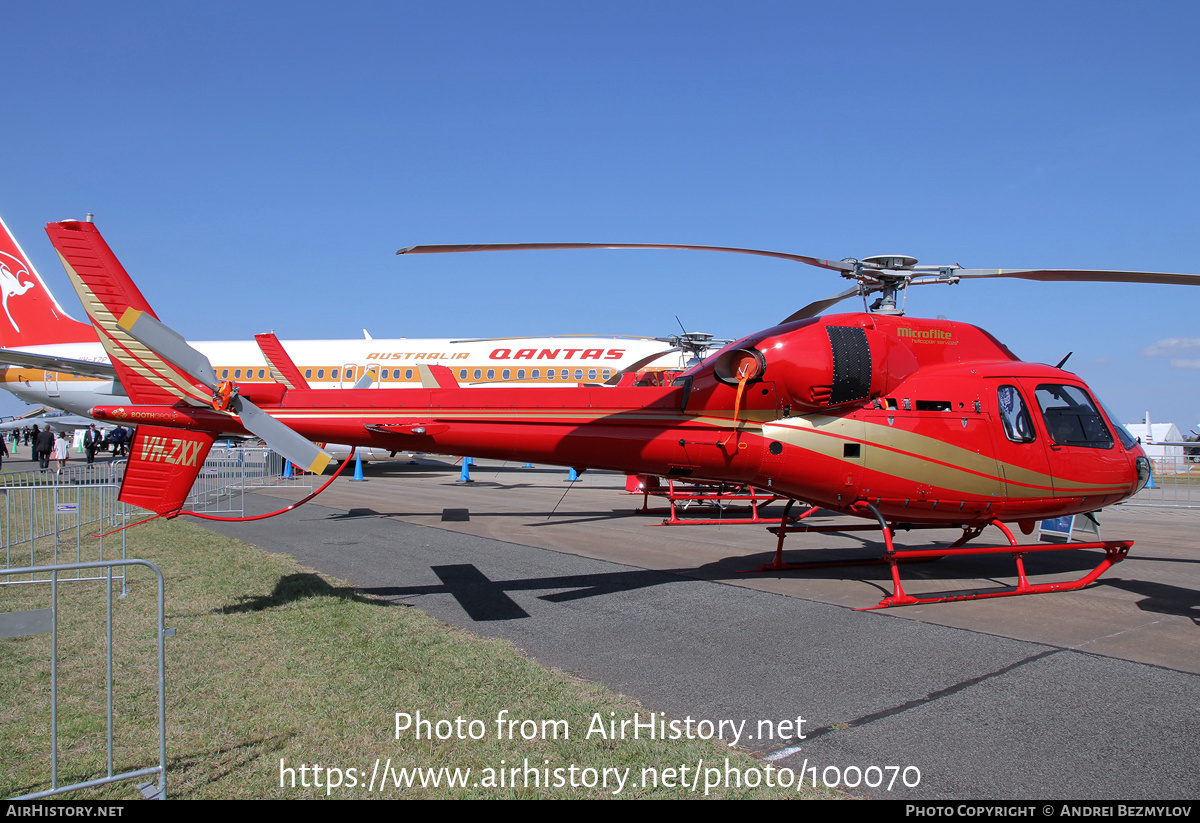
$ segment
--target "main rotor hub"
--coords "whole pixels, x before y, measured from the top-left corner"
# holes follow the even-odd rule
[[[863,258],[862,263],[867,264],[884,269],[905,269],[913,266],[919,261],[915,257],[904,255],[877,255]]]

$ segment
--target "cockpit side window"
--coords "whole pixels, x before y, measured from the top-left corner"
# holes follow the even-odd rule
[[[1066,385],[1043,384],[1037,387],[1036,394],[1049,435],[1054,444],[1093,448],[1113,448],[1113,437],[1093,401],[1082,388]]]
[[[1000,415],[1007,438],[1011,441],[1021,443],[1033,442],[1035,438],[1034,429],[1023,399],[1016,387],[1009,385],[1002,385],[998,391],[998,403]]]

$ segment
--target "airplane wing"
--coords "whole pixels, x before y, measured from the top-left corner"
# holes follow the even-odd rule
[[[75,415],[42,415],[28,418],[20,418],[0,423],[0,431],[9,431],[26,427],[34,424],[57,430],[68,430],[85,429],[94,424],[103,428],[110,428],[113,423]]]
[[[40,369],[103,379],[113,379],[117,376],[114,368],[108,363],[80,360],[33,353],[17,350],[0,348],[0,365]]]

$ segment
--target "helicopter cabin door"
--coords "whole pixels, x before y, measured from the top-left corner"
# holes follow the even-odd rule
[[[1084,386],[1062,383],[1038,382],[1033,385],[1032,394],[1047,435],[1047,452],[1056,498],[1094,498],[1094,507],[1099,508],[1106,503],[1105,497],[1128,493],[1131,475],[1131,458],[1117,441],[1101,414],[1098,405]],[[1027,380],[1023,383],[1028,387],[1034,382]]]
[[[1031,406],[1032,390],[1015,378],[1001,378],[992,382],[997,412],[993,421],[992,439],[995,444],[998,472],[1004,486],[1004,494],[1011,504],[1027,504],[1031,511],[1041,508],[1054,499],[1054,485],[1047,453],[1046,439],[1034,422],[1036,413]]]

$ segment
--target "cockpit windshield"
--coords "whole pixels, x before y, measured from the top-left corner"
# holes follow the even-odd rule
[[[1099,411],[1085,390],[1076,386],[1057,384],[1042,384],[1037,387],[1036,395],[1050,439],[1056,444],[1070,446],[1112,449],[1113,438]]]

